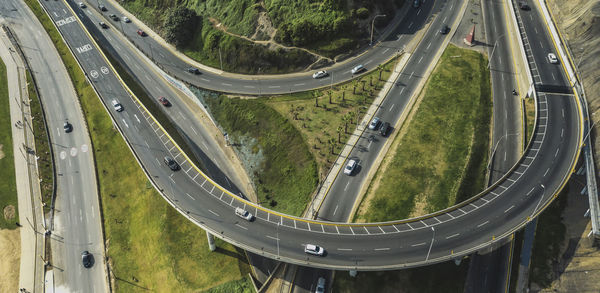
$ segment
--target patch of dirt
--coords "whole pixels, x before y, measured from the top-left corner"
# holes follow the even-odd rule
[[[4,206],[3,213],[4,219],[9,220],[11,220],[15,218],[16,210],[14,206],[13,205],[9,205],[5,207]]]
[[[261,10],[259,13],[257,21],[257,26],[254,34],[250,38],[254,40],[260,40],[273,41],[276,34],[277,30],[273,25],[271,20],[268,15],[264,6],[264,2],[262,0],[260,3]]]
[[[588,217],[582,217],[588,206],[587,194],[583,196],[578,193],[584,186],[585,178],[582,176],[574,176],[568,196],[568,201],[567,206],[562,213],[563,223],[566,227],[566,232],[565,239],[561,247],[561,254],[550,260],[553,266],[553,276],[549,276],[555,279],[548,288],[541,288],[536,284],[531,284],[531,292],[542,292],[546,293],[555,292],[600,292],[600,286],[598,282],[600,279],[600,250],[593,246],[592,238],[588,238],[587,235],[591,229],[591,224]]]
[[[20,254],[21,247],[20,246],[20,229],[14,229],[12,230],[4,229],[0,231],[0,292],[17,292],[19,280]]]
[[[4,158],[5,156],[3,150],[3,146],[4,145],[0,144],[0,159]]]

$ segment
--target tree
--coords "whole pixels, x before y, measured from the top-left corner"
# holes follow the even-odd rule
[[[381,81],[382,79],[383,66],[380,64],[378,65],[379,75],[379,79],[377,80]]]
[[[348,123],[351,123],[351,118],[350,113],[345,114],[342,118],[343,123],[344,121],[344,133],[346,134],[348,133],[347,129],[348,127]]]
[[[184,6],[178,6],[167,9],[162,28],[164,39],[179,48],[186,46],[193,37],[196,30],[201,30],[202,22],[201,17],[197,15],[195,11],[189,9]]]
[[[345,129],[341,127],[343,126],[338,126],[336,130],[338,135],[338,143],[341,143],[341,136],[342,130],[343,130]]]
[[[357,80],[353,80],[353,94],[356,94],[356,89],[358,81]]]
[[[342,91],[342,102],[345,102],[345,87]]]
[[[337,143],[336,142],[335,138],[330,137],[327,142],[330,147],[331,151],[331,154],[335,154],[335,148]]]
[[[319,93],[317,91],[313,91],[313,93],[312,93],[315,100],[315,107],[319,107],[318,102]]]

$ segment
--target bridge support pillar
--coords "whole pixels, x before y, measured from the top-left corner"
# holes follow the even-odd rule
[[[210,232],[206,231],[207,238],[210,251],[214,251],[216,250],[216,246],[215,242],[214,237]]]
[[[349,274],[351,277],[356,277],[358,272],[355,270],[351,270],[350,269]]]

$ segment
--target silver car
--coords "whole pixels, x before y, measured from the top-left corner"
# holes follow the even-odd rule
[[[374,117],[370,123],[368,127],[370,130],[374,130],[378,127],[380,122],[380,118],[376,117]]]
[[[324,70],[316,72],[315,72],[312,77],[315,79],[318,79],[326,76],[329,74]]]
[[[356,74],[361,72],[365,70],[365,67],[361,64],[362,65],[358,65],[354,67],[351,71],[352,74]]]
[[[313,244],[306,244],[305,249],[304,248],[305,253],[319,256],[323,256],[325,251],[324,248],[321,247]]]
[[[239,207],[238,206],[235,210],[235,214],[241,218],[242,218],[248,221],[252,221],[253,217],[253,215],[249,212]]]

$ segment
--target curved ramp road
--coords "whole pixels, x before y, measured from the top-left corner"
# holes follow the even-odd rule
[[[86,72],[106,68],[92,81],[108,111],[147,174],[168,202],[195,223],[219,237],[240,247],[261,255],[296,264],[333,269],[379,270],[410,267],[448,260],[474,251],[512,233],[541,212],[567,180],[579,154],[583,119],[577,100],[567,95],[541,94],[537,102],[537,115],[534,137],[525,154],[507,175],[488,190],[469,201],[437,213],[414,219],[382,223],[354,224],[313,221],[281,214],[245,201],[217,185],[196,168],[172,141],[170,137],[123,84],[78,20],[58,26]],[[73,10],[60,1],[41,2],[49,8],[51,17],[56,21],[73,16]],[[319,244],[328,251],[321,257],[306,255],[303,250],[305,244]],[[242,207],[257,216],[254,222],[248,222],[234,215],[235,207]],[[180,171],[172,172],[161,160],[166,155],[170,155],[182,166]],[[108,102],[117,96],[125,108],[124,112],[116,112]],[[89,44],[90,49],[82,53],[75,49]],[[141,117],[138,122],[133,116]]]
[[[360,64],[364,65],[367,70],[375,70],[377,66],[397,55],[399,51],[403,50],[416,32],[423,28],[433,15],[442,13],[442,7],[449,1],[426,1],[417,9],[409,7],[406,15],[386,38],[367,51],[360,55],[328,68],[321,68],[329,72],[329,76],[319,79],[313,79],[312,75],[315,71],[274,76],[264,75],[248,75],[225,73],[219,70],[203,71],[198,75],[188,73],[187,68],[192,67],[150,36],[143,37],[136,34],[139,27],[135,20],[130,23],[116,22],[109,18],[110,13],[120,15],[119,10],[112,5],[112,1],[99,1],[107,8],[107,12],[101,12],[97,7],[97,0],[87,0],[88,8],[81,9],[74,4],[73,8],[81,18],[91,15],[90,9],[94,9],[105,17],[102,21],[109,25],[110,29],[102,30],[102,34],[106,35],[123,34],[156,63],[173,76],[198,87],[226,93],[258,95],[283,94],[293,92],[298,92],[326,86],[331,84],[349,80],[356,76],[351,73],[352,68]],[[458,10],[450,4],[445,8],[452,13],[456,14]],[[374,40],[378,40],[376,31]],[[443,21],[447,21],[445,17],[441,17]]]

